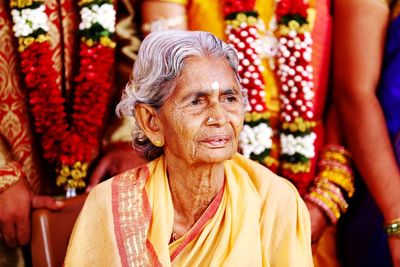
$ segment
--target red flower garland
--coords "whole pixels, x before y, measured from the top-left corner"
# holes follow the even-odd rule
[[[22,71],[25,75],[25,81],[29,94],[31,109],[34,120],[36,132],[41,135],[41,142],[43,149],[43,156],[51,163],[57,163],[59,168],[64,165],[72,167],[76,162],[87,163],[97,154],[103,121],[112,88],[112,83],[114,60],[114,49],[100,45],[89,47],[85,43],[81,43],[80,60],[80,74],[74,79],[77,84],[75,91],[75,96],[73,108],[72,123],[68,123],[64,105],[65,101],[61,94],[56,81],[57,74],[53,66],[51,47],[48,42],[39,43],[35,42],[21,53],[21,63]],[[85,185],[81,183],[73,187],[81,187]]]
[[[307,16],[307,13],[308,3],[302,0],[298,1],[299,0],[280,0],[276,2],[278,3],[277,4],[275,13],[277,17],[277,21],[280,22],[284,16],[297,14],[304,18],[308,17]]]
[[[223,12],[224,16],[226,16],[233,13],[240,12],[252,11],[254,10],[255,0],[241,1],[243,0],[225,0],[223,6]]]
[[[69,188],[81,188],[85,186],[84,180],[88,163],[96,156],[99,148],[99,142],[107,107],[113,87],[114,67],[114,49],[115,45],[107,36],[102,43],[102,37],[98,40],[81,38],[80,53],[79,52],[80,62],[79,75],[73,80],[76,84],[74,94],[73,112],[71,118],[71,123],[67,118],[64,98],[57,82],[58,74],[53,65],[52,56],[53,52],[46,35],[41,34],[36,38],[32,38],[27,42],[27,38],[19,37],[20,46],[21,68],[29,95],[29,101],[36,131],[40,136],[44,157],[48,162],[57,164],[57,185],[65,185]]]

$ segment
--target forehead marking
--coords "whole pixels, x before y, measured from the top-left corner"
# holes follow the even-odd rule
[[[214,81],[211,85],[211,87],[213,91],[214,92],[219,90],[220,86],[218,81]]]

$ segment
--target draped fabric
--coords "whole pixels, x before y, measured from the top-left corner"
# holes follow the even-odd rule
[[[233,159],[225,162],[225,181],[223,186],[194,226],[183,236],[170,244],[174,218],[174,210],[166,172],[166,164],[163,156],[146,165],[122,174],[99,185],[91,192],[77,221],[70,242],[64,266],[284,266],[312,266],[310,239],[310,225],[308,212],[296,189],[287,181],[278,177],[264,167],[238,154]]]
[[[33,189],[36,192],[40,191],[39,176],[32,149],[33,144],[29,121],[29,117],[27,112],[24,93],[19,78],[17,51],[16,52],[12,29],[11,17],[5,1],[0,1],[0,160],[0,189],[5,173],[18,179],[26,173],[27,177],[30,182]],[[13,174],[8,170],[13,169]],[[19,166],[17,169],[11,166]]]
[[[399,73],[400,65],[400,16],[397,16],[390,24],[388,29],[386,47],[383,64],[383,67],[380,84],[378,91],[378,96],[380,100],[382,108],[384,112],[388,130],[393,144],[396,145],[397,149],[395,149],[397,155],[397,159],[400,165],[400,156],[398,150],[399,145],[400,129],[400,71]]]
[[[50,194],[55,191],[48,185],[55,184],[52,178],[54,174],[53,166],[43,166],[39,156],[40,150],[34,145],[36,141],[31,132],[33,128],[29,116],[27,92],[21,77],[20,65],[17,48],[17,41],[12,30],[12,20],[10,12],[9,1],[0,1],[0,144],[0,158],[8,160],[0,160],[0,186],[1,188],[3,173],[13,176],[18,180],[17,173],[26,176],[34,192]],[[45,0],[46,12],[49,18],[49,36],[51,45],[53,65],[58,74],[57,79],[60,85],[59,90],[63,90],[65,97],[70,98],[73,94],[73,78],[76,74],[77,66],[79,60],[78,53],[79,40],[77,35],[80,17],[76,1],[66,0]],[[129,0],[116,1],[118,5],[116,32],[118,45],[116,71],[117,78],[116,87],[121,90],[129,80],[136,52],[139,46],[140,42],[136,35],[134,20],[135,16],[133,1]],[[130,141],[130,135],[129,122],[123,124],[120,120],[112,120],[107,126],[107,133],[103,135],[103,144],[107,145],[111,142]],[[13,174],[9,171],[12,166],[21,166]],[[119,99],[119,90],[115,97],[115,99]],[[111,106],[108,113],[113,114]]]
[[[395,141],[395,150],[398,164],[400,165],[400,132],[397,136],[396,140]]]
[[[17,47],[17,41],[12,30],[12,19],[8,0],[0,0],[0,7],[0,192],[7,189],[20,179],[26,177],[30,184],[34,194],[54,194],[60,189],[54,189],[55,183],[53,166],[45,165],[39,154],[41,152],[35,144],[34,136],[31,132],[33,128],[29,116],[27,93],[22,80]],[[45,0],[46,10],[49,17],[49,33],[53,55],[54,66],[58,73],[58,80],[62,86],[58,90],[63,90],[69,98],[73,91],[72,78],[76,74],[78,57],[77,45],[79,40],[77,34],[79,22],[79,15],[77,7],[77,1],[69,0]],[[117,73],[119,83],[117,88],[123,88],[128,81],[136,51],[139,45],[139,39],[135,37],[133,1],[129,0],[120,0],[118,9],[116,33],[118,38],[117,40],[122,52],[117,55],[118,66]],[[106,145],[111,141],[117,142],[130,140],[130,130],[118,126],[115,119],[115,127],[108,127],[107,132],[103,141]],[[22,253],[13,251],[0,244],[0,266],[14,266],[14,261],[19,261],[23,266]],[[111,106],[109,113],[113,114]]]

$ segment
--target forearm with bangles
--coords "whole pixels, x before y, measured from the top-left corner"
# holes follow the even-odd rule
[[[322,209],[324,213],[331,222],[333,224],[335,224],[342,214],[347,211],[348,205],[347,200],[353,196],[354,192],[354,180],[351,157],[350,153],[343,147],[336,145],[326,145],[321,153],[318,165],[318,173],[316,178],[315,185],[305,197],[305,199],[310,201]]]

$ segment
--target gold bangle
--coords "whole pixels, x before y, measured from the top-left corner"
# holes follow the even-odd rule
[[[387,234],[387,235],[392,236],[400,237],[400,218],[398,218],[384,225],[384,229]]]
[[[343,196],[339,196],[329,190],[324,190],[323,188],[317,187],[318,188],[314,188],[312,191],[322,196],[326,199],[328,199],[337,204],[337,205],[343,213],[347,211],[348,205],[346,201],[344,200]]]
[[[324,151],[322,155],[321,156],[322,159],[332,160],[342,164],[349,165],[350,163],[350,162],[349,158],[345,155],[335,151]]]
[[[325,214],[330,220],[333,224],[336,224],[337,220],[340,218],[341,214],[338,207],[336,203],[332,202],[332,200],[328,199],[314,191],[311,191],[307,196],[306,194],[305,199],[307,199],[314,203],[320,207],[321,207]]]
[[[348,176],[333,172],[328,171],[324,171],[319,174],[322,183],[327,181],[331,182],[335,184],[347,192],[347,196],[351,198],[355,191],[353,178],[352,176]]]

